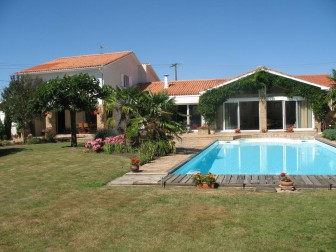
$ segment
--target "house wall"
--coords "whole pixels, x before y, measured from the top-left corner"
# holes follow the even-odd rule
[[[76,115],[76,123],[79,123],[86,122],[85,112],[77,112]],[[65,127],[66,129],[70,129],[71,128],[70,111],[66,110],[65,113]]]
[[[155,81],[159,80],[153,70],[149,64],[141,64],[134,54],[132,53],[118,60],[100,68],[101,69],[94,68],[72,69],[48,72],[46,73],[35,73],[30,75],[34,77],[39,77],[46,81],[58,77],[62,78],[65,75],[73,75],[81,73],[85,73],[98,79],[101,85],[108,85],[114,87],[118,86],[123,87],[124,85],[123,80],[123,76],[126,75],[129,77],[129,86],[133,86],[139,83]],[[37,120],[35,124],[35,134],[40,135],[42,129],[46,128],[46,125],[52,126],[47,122],[42,123]],[[76,122],[86,122],[85,112],[79,112],[76,116]],[[69,111],[65,111],[65,128],[70,128],[70,115]],[[100,121],[105,119],[99,115],[97,118],[97,125],[102,128],[105,122]],[[102,106],[102,100],[99,100],[99,105]],[[50,117],[55,116],[54,112]],[[53,118],[57,122],[57,118]],[[55,122],[54,125],[55,128]]]
[[[46,128],[46,122],[45,120],[36,119],[35,118],[34,123],[35,132],[32,133],[36,136],[38,136],[42,135],[42,130]]]
[[[118,60],[107,65],[103,68],[104,82],[105,85],[109,85],[113,87],[119,86],[122,87],[124,86],[123,79],[123,75],[127,75],[129,78],[129,86],[133,86],[139,83],[143,83],[147,82],[158,81],[158,80],[151,71],[150,66],[146,64],[142,64],[139,62],[134,54],[130,54]]]
[[[0,111],[0,120],[3,124],[4,122],[5,115],[3,111]]]

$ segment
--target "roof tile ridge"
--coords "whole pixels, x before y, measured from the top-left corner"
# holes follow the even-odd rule
[[[330,75],[326,73],[322,73],[320,74],[307,74],[293,75],[297,77],[304,76],[328,76]]]
[[[67,59],[81,57],[97,56],[100,56],[114,54],[128,53],[127,54],[133,53],[133,51],[120,51],[122,52],[118,52],[102,53],[91,54],[79,55],[75,56],[61,57],[54,60],[64,59]]]

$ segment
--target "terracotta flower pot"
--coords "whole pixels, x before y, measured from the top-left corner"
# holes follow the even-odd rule
[[[200,183],[202,184],[197,184],[196,187],[199,188],[214,188],[214,183],[210,184],[210,185],[206,183]]]
[[[139,170],[139,166],[137,165],[131,165],[130,171],[131,170],[133,172],[138,172]]]
[[[292,180],[291,182],[281,181],[280,185],[281,183],[281,186],[293,186],[294,184],[294,183]]]

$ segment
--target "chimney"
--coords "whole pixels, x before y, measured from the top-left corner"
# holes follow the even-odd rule
[[[168,74],[165,74],[164,77],[164,89],[168,89],[169,85],[168,80]]]

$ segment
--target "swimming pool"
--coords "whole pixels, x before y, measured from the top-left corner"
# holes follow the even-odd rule
[[[209,172],[220,175],[223,174],[249,174],[276,175],[285,172],[291,175],[336,175],[336,148],[328,145],[316,140],[300,140],[278,139],[249,139],[229,141],[217,141],[190,160],[171,173],[176,174],[193,174],[199,172],[203,174]]]

